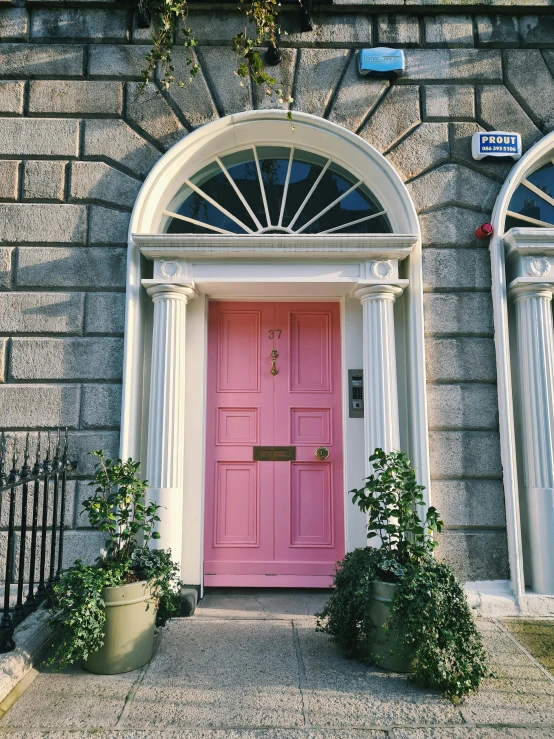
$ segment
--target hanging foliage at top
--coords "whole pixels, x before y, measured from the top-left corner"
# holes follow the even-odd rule
[[[277,96],[280,103],[290,105],[293,101],[289,94],[276,86],[276,80],[268,71],[259,49],[267,48],[270,55],[277,50],[280,33],[279,18],[280,2],[276,0],[240,0],[240,8],[245,16],[245,29],[232,38],[233,48],[237,55],[236,75],[242,80],[250,78],[259,86],[266,86],[266,94]],[[162,91],[167,91],[174,82],[182,88],[188,80],[175,79],[175,68],[172,61],[175,34],[178,28],[184,37],[183,47],[191,49],[197,45],[192,29],[188,23],[188,0],[137,0],[139,13],[144,25],[152,25],[152,46],[146,57],[146,65],[141,74],[143,88],[148,85],[151,76],[159,65],[159,84]],[[194,55],[190,54],[186,61],[190,82],[200,69]]]

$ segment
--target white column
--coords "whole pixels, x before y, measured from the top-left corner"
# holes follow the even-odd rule
[[[521,412],[524,480],[525,487],[532,588],[537,593],[554,594],[554,331],[552,311],[552,287],[546,284],[527,284],[517,285],[509,292],[515,303],[517,334],[519,381],[519,396]]]
[[[363,307],[363,363],[364,385],[364,422],[366,465],[367,475],[370,468],[367,460],[378,446],[386,452],[398,450],[400,446],[398,400],[394,319],[394,304],[396,297],[402,293],[402,288],[394,285],[373,285],[361,287],[354,292],[355,296],[359,298]]]
[[[186,308],[188,301],[196,295],[192,286],[173,284],[156,284],[146,287],[154,305],[147,454],[147,475],[150,497],[162,507],[159,512],[161,520],[156,526],[161,538],[152,542],[154,546],[171,549],[174,561],[180,562],[182,546],[183,504],[183,470],[185,415],[185,342]]]

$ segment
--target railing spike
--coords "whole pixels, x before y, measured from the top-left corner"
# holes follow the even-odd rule
[[[17,439],[14,435],[13,439],[12,462],[12,473],[18,474],[17,473],[18,456],[17,451]]]
[[[38,437],[36,450],[35,463],[36,465],[40,464],[41,441],[41,433],[40,430],[38,433]]]
[[[4,432],[2,430],[0,437],[0,485],[5,484],[6,460],[6,441]]]
[[[29,458],[30,454],[29,443],[30,445],[30,435],[28,431],[26,434],[25,446],[24,451],[24,467],[28,467]]]

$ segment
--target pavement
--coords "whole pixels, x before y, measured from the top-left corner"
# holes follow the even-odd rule
[[[328,594],[320,591],[224,591],[208,592],[193,618],[173,620],[158,636],[153,661],[140,670],[117,676],[99,676],[86,673],[79,666],[63,672],[41,671],[0,721],[0,733],[23,739],[80,739],[86,737],[128,739],[399,739],[554,739],[554,678],[536,662],[497,619],[478,620],[496,677],[487,680],[478,693],[457,706],[436,692],[414,686],[404,677],[343,658],[327,636],[315,632],[313,613],[321,608]]]

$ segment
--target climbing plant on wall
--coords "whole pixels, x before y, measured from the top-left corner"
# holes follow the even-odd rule
[[[292,100],[289,95],[276,87],[276,81],[267,70],[259,49],[267,47],[274,52],[277,48],[280,28],[278,23],[280,4],[277,0],[240,0],[240,6],[245,16],[245,29],[232,38],[233,47],[237,55],[237,76],[242,79],[252,78],[256,84],[266,86],[268,95],[276,94],[280,102],[290,104]],[[172,56],[175,35],[179,26],[184,38],[183,45],[191,50],[196,44],[193,31],[188,23],[188,9],[187,0],[137,0],[139,13],[144,25],[152,25],[152,46],[146,57],[146,65],[142,73],[142,87],[146,86],[158,64],[160,68],[159,83],[162,91],[167,91],[173,82],[182,88],[187,80],[175,80]],[[193,78],[200,69],[192,53],[187,60],[189,79]]]

